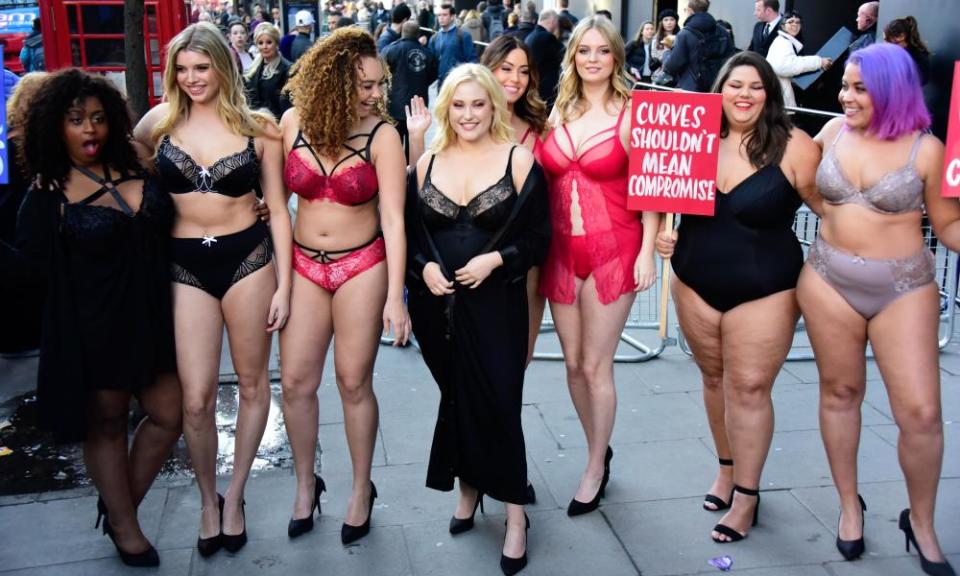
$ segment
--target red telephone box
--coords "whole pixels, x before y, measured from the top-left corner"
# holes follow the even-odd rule
[[[87,70],[122,77],[125,71],[124,0],[40,0],[41,17],[47,71],[72,65]],[[159,102],[162,97],[163,47],[189,23],[187,6],[183,0],[144,0],[144,32],[149,94],[152,104]]]

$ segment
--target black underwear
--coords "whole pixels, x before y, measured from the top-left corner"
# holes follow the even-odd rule
[[[237,233],[215,237],[211,236],[198,238],[172,238],[171,246],[172,274],[174,282],[196,287],[221,300],[230,288],[240,280],[270,263],[274,254],[268,226],[259,220],[250,227]]]

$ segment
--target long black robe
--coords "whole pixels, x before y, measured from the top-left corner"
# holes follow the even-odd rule
[[[414,173],[408,182],[407,209],[408,257],[408,303],[414,332],[426,362],[441,391],[441,399],[427,474],[427,487],[445,491],[452,490],[457,477],[495,499],[516,504],[526,504],[526,457],[521,422],[522,392],[527,347],[528,321],[526,290],[526,272],[545,258],[550,238],[550,221],[545,179],[539,166],[534,164],[506,222],[476,254],[499,251],[505,261],[476,290],[455,285],[455,294],[439,297],[432,295],[420,276],[426,263],[437,262],[447,279],[454,279],[454,272],[444,261],[433,234],[422,218],[421,199]]]

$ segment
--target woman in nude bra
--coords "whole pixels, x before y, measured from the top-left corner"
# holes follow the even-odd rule
[[[943,454],[938,351],[939,296],[931,253],[924,243],[921,221],[924,206],[938,239],[951,250],[960,249],[960,204],[940,196],[943,145],[924,131],[931,123],[922,96],[918,74],[908,53],[893,44],[876,44],[854,53],[847,62],[839,98],[845,116],[828,123],[815,140],[825,150],[816,179],[825,202],[819,234],[799,279],[797,294],[820,373],[820,423],[822,436],[841,503],[836,547],[847,560],[863,555],[865,502],[857,493],[857,458],[865,384],[865,348],[869,340],[888,393],[894,418],[899,428],[898,454],[907,485],[910,507],[900,512],[899,525],[909,545],[915,545],[925,573],[938,576],[955,574],[941,552],[933,524],[936,495]]]

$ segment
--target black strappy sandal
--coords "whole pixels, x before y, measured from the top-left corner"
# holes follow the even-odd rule
[[[737,531],[723,524],[719,523],[714,526],[713,531],[726,536],[730,540],[724,540],[714,537],[711,538],[716,542],[722,544],[736,542],[745,539],[748,535]],[[760,497],[759,490],[745,488],[735,485],[733,491],[749,496],[757,496],[757,503],[754,512],[751,527],[756,526],[758,522],[758,517],[760,501]],[[731,496],[731,505],[733,500]]]
[[[728,509],[732,503],[734,492],[732,489],[729,498],[725,501],[715,495],[708,493],[705,495],[703,505],[704,510],[715,512]],[[718,458],[719,466],[733,466],[735,462],[731,459]],[[708,504],[712,504],[714,508],[708,507]]]

